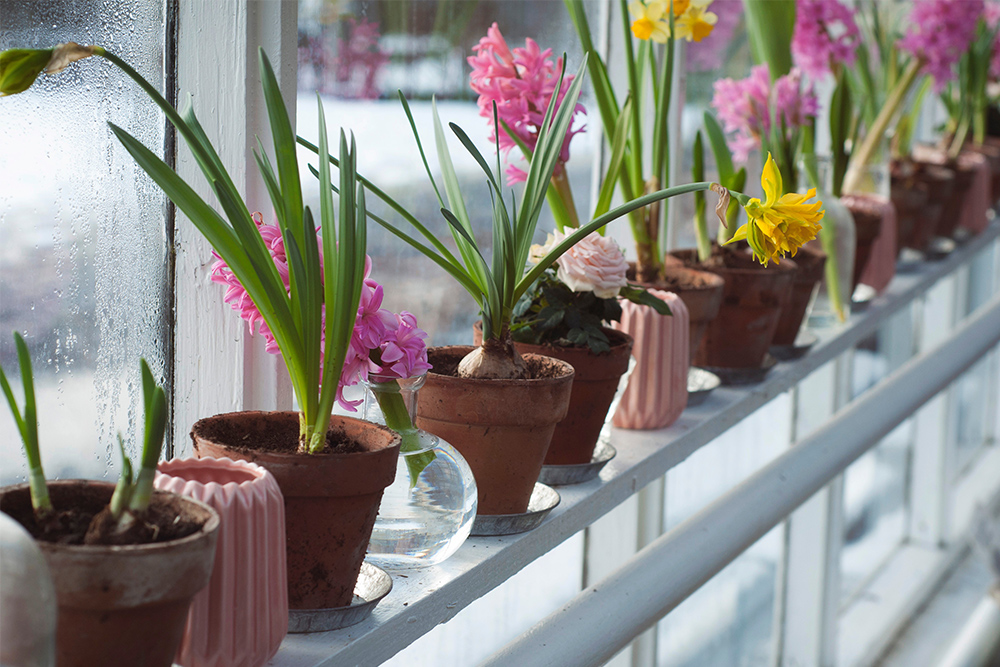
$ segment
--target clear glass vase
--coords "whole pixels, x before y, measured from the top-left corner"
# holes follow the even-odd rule
[[[400,433],[403,438],[395,481],[385,490],[368,549],[369,559],[379,566],[393,568],[421,567],[440,563],[454,553],[469,536],[476,513],[478,492],[472,472],[467,462],[453,446],[436,436],[413,427],[417,392],[424,382],[424,376],[401,379],[371,374],[365,383],[364,419],[386,425]]]
[[[799,171],[799,187],[801,192],[816,187],[816,198],[823,202],[824,215],[820,237],[808,243],[810,247],[823,250],[827,255],[824,279],[821,283],[807,321],[807,327],[821,328],[840,325],[850,316],[856,240],[856,232],[853,218],[850,212],[838,198],[832,195],[833,170],[830,158],[807,155],[800,158]]]

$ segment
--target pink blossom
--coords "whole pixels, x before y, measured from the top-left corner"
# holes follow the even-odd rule
[[[909,18],[909,31],[898,44],[901,49],[910,53],[924,62],[924,71],[932,76],[939,91],[955,76],[954,66],[968,49],[974,36],[978,19],[984,10],[983,0],[916,0]]]
[[[729,46],[743,15],[743,3],[739,0],[715,0],[712,5],[718,19],[711,33],[699,42],[692,42],[686,45],[686,65],[688,70],[702,72],[721,68]]]
[[[798,127],[804,126],[818,114],[818,102],[811,84],[803,91],[802,84],[802,72],[795,66],[788,74],[781,77],[774,84],[772,93],[774,110],[785,126]]]
[[[854,18],[854,11],[838,0],[797,0],[795,29],[792,44],[792,50],[796,65],[812,78],[818,80],[823,78],[836,66],[851,66],[855,60],[860,37]]]
[[[346,409],[354,412],[361,401],[349,401],[343,397],[343,388],[352,385],[374,373],[408,377],[421,374],[430,369],[427,359],[425,340],[427,333],[417,327],[415,316],[404,311],[400,316],[382,308],[384,288],[370,277],[372,266],[370,257],[366,256],[364,279],[354,327],[339,381],[336,399]],[[271,332],[253,301],[226,263],[214,252],[217,260],[212,269],[211,280],[227,287],[224,300],[246,320],[251,333],[257,328],[266,341],[265,349],[272,354],[280,354],[280,350]],[[286,290],[291,291],[287,260],[279,226],[264,224],[260,213],[254,213],[253,218],[277,268]],[[325,304],[323,305],[321,344],[325,346]],[[383,363],[382,367],[373,360],[373,354],[377,350]],[[323,259],[321,254],[320,263],[322,268]]]
[[[479,94],[478,105],[481,116],[488,119],[491,131],[490,140],[496,141],[496,130],[493,126],[493,104],[496,103],[498,116],[523,143],[533,150],[545,113],[556,87],[563,64],[560,57],[553,63],[550,49],[541,50],[536,41],[527,38],[524,48],[516,48],[511,51],[495,22],[473,50],[477,53],[467,59],[473,70],[470,76],[470,87]],[[569,145],[572,137],[586,129],[582,126],[573,129],[572,125],[562,144],[557,172],[569,158]],[[510,164],[507,170],[509,184],[526,180],[526,171]],[[517,145],[506,131],[500,131],[499,146],[506,155]],[[557,103],[561,102],[574,77],[567,73],[558,92]],[[583,105],[578,103],[573,115],[586,112]]]

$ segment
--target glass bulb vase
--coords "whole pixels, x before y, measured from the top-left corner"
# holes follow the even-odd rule
[[[469,536],[476,513],[478,492],[471,468],[459,452],[450,444],[434,435],[413,427],[417,392],[424,382],[424,376],[403,379],[371,374],[365,383],[364,416],[366,420],[386,425],[400,433],[403,438],[395,481],[385,490],[368,548],[368,559],[381,567],[394,568],[422,567],[439,563],[453,554]]]

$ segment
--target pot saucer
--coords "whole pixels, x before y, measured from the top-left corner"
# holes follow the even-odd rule
[[[950,238],[937,237],[933,237],[926,251],[926,255],[927,259],[932,261],[936,260],[940,260],[946,257],[956,249],[957,245],[956,241]]]
[[[354,591],[354,598],[350,605],[326,609],[305,610],[295,609],[289,610],[288,633],[307,633],[334,630],[354,625],[366,619],[381,600],[392,590],[392,580],[388,573],[366,561],[362,563],[361,570]]]
[[[553,488],[541,483],[536,483],[530,499],[527,511],[523,513],[498,515],[477,515],[471,531],[471,536],[500,536],[520,533],[529,531],[540,525],[545,518],[560,502],[560,496]]]
[[[780,361],[787,361],[797,359],[805,355],[812,346],[816,344],[819,340],[818,336],[814,333],[807,331],[800,331],[792,344],[786,345],[772,345],[770,348],[770,354]]]
[[[726,386],[732,386],[754,384],[763,380],[771,369],[777,364],[777,359],[770,354],[766,354],[761,366],[757,367],[728,368],[720,367],[702,367],[706,370],[718,376],[722,384]]]
[[[871,286],[864,284],[858,284],[852,296],[852,312],[862,312],[867,308],[877,295],[876,290]]]
[[[588,481],[596,477],[607,463],[616,456],[616,449],[609,443],[601,439],[596,445],[591,461],[587,463],[555,465],[543,465],[539,478],[539,482],[553,486],[577,484]]]
[[[687,407],[695,406],[701,404],[713,390],[720,386],[721,382],[720,378],[716,374],[702,368],[690,367],[688,372],[687,387],[688,396],[687,403]]]

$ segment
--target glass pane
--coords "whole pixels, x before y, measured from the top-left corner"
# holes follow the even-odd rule
[[[28,92],[4,98],[0,108],[4,158],[0,162],[0,238],[4,238],[0,259],[0,360],[10,376],[18,377],[11,329],[24,333],[34,362],[43,460],[48,477],[100,477],[117,466],[115,434],[121,430],[134,455],[134,423],[141,420],[138,358],[145,356],[161,380],[165,366],[170,294],[165,227],[165,197],[112,136],[107,124],[110,119],[161,155],[164,141],[164,117],[132,81],[105,60],[96,57],[76,63],[59,75],[42,77]],[[0,48],[52,46],[67,40],[102,45],[126,59],[155,86],[162,89],[165,11],[163,2],[136,3],[126,1],[0,0]],[[0,410],[0,482],[25,480],[26,469],[15,425],[5,405]]]
[[[568,52],[567,71],[576,72],[583,55],[563,2],[536,3],[463,0],[441,1],[373,0],[339,3],[320,0],[299,0],[299,58],[297,124],[299,135],[315,141],[318,120],[315,90],[321,92],[331,138],[337,136],[340,126],[356,134],[360,171],[408,209],[452,250],[455,246],[425,172],[412,133],[396,94],[399,89],[407,96],[431,167],[441,188],[431,117],[431,97],[435,97],[477,239],[488,242],[492,221],[491,201],[482,170],[447,127],[449,121],[461,126],[492,165],[495,153],[486,118],[481,117],[469,79],[471,68],[465,59],[495,20],[510,48],[524,47],[526,37],[537,40],[541,49],[551,48],[553,59]],[[386,290],[386,308],[413,311],[434,345],[471,343],[471,324],[479,317],[473,299],[443,270],[379,226],[369,225],[368,252],[373,261],[373,278],[392,287]],[[568,171],[577,208],[584,217],[591,207],[591,166],[600,123],[596,108],[585,119],[590,129],[572,140]],[[408,223],[369,195],[368,207],[409,232]],[[554,227],[546,204],[539,223],[538,242]],[[301,164],[315,163],[314,154],[301,150]],[[523,165],[516,148],[510,155],[509,164]],[[594,2],[589,8],[596,30],[598,9]],[[316,192],[307,188],[307,198]]]
[[[768,533],[658,624],[658,664],[662,667],[746,667],[771,664],[777,579],[783,546],[783,529],[779,526]],[[666,528],[671,529],[692,516],[785,451],[789,444],[792,403],[788,394],[776,398],[667,473],[665,506]]]
[[[995,363],[995,351],[985,355],[983,359],[961,376],[954,384],[955,417],[956,431],[956,451],[954,472],[957,476],[962,474],[975,457],[976,452],[987,444],[987,421],[991,412],[988,408],[991,395],[989,384],[991,366]]]

